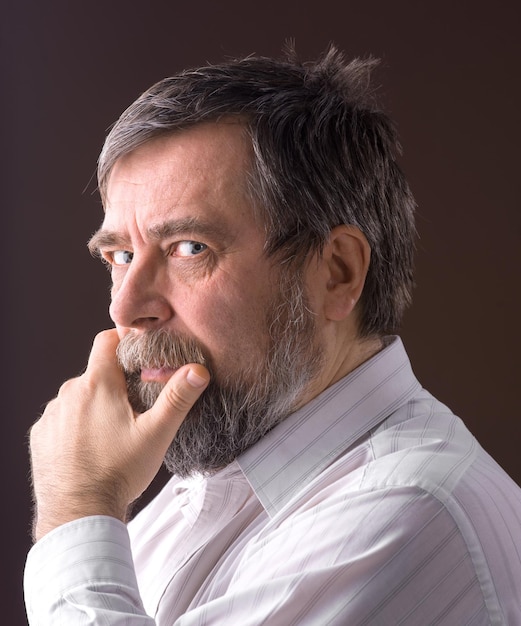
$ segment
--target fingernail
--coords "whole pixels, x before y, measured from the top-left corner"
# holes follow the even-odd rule
[[[207,379],[200,376],[195,372],[191,368],[187,374],[186,378],[189,384],[194,387],[197,388],[203,387],[207,383]]]

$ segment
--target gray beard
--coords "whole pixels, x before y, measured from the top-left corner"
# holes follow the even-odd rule
[[[300,280],[294,278],[281,286],[279,298],[269,309],[266,325],[270,338],[270,347],[266,354],[255,355],[248,371],[236,371],[224,377],[214,368],[210,357],[194,339],[173,335],[164,329],[147,331],[141,334],[129,333],[122,339],[118,347],[118,359],[126,375],[129,400],[134,410],[139,413],[146,411],[154,404],[163,387],[163,383],[143,382],[139,376],[143,367],[168,367],[177,368],[187,363],[201,363],[207,367],[211,376],[210,383],[182,423],[165,456],[165,465],[171,473],[184,477],[197,473],[210,474],[226,466],[262,437],[296,408],[306,388],[318,372],[322,361],[322,350],[317,346],[314,316],[307,307]]]

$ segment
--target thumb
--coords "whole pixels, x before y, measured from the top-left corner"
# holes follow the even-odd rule
[[[173,374],[166,384],[154,405],[144,414],[140,418],[140,422],[144,416],[149,426],[164,439],[166,448],[170,443],[188,413],[208,384],[210,377],[208,370],[200,364],[191,364],[182,367]]]

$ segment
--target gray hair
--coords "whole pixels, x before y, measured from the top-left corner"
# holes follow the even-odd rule
[[[266,230],[266,252],[286,262],[299,262],[311,252],[321,251],[332,229],[341,224],[355,225],[365,234],[371,248],[371,260],[360,304],[359,333],[362,337],[395,332],[411,299],[415,234],[414,219],[415,202],[397,159],[401,151],[395,124],[376,104],[370,78],[378,61],[372,58],[347,61],[337,49],[331,46],[316,62],[300,62],[292,50],[282,60],[253,56],[185,71],[160,81],[144,93],[124,112],[108,134],[98,164],[99,189],[104,200],[111,170],[117,159],[154,137],[230,117],[243,121],[251,139],[254,154],[249,183],[254,205],[260,208]]]

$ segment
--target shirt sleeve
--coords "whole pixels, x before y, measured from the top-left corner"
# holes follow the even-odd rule
[[[43,626],[61,624],[124,624],[128,626],[152,626],[156,622],[144,612],[137,584],[132,558],[129,538],[125,524],[114,518],[103,516],[91,516],[74,521],[54,529],[34,545],[28,555],[24,577],[24,589],[27,614],[30,626]]]

